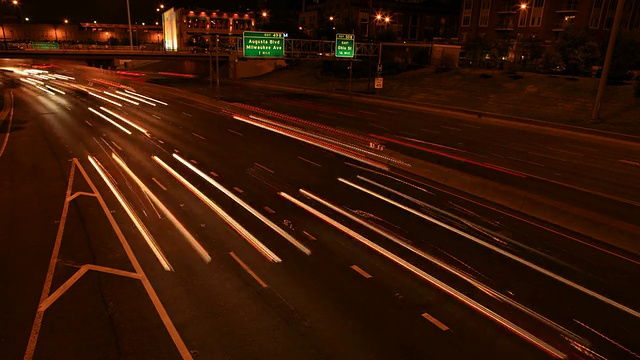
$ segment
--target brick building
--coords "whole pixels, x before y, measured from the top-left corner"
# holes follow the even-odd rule
[[[568,26],[573,24],[588,28],[591,36],[598,38],[604,38],[608,36],[612,25],[618,0],[464,0],[461,7],[460,24],[460,39],[462,43],[468,39],[476,37],[485,37],[488,41],[508,37],[525,37],[534,36],[543,42],[551,42]],[[640,0],[626,0],[621,28],[632,29],[640,29]]]

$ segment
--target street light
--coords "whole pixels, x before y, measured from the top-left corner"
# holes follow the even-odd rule
[[[64,19],[64,23],[67,24],[69,23],[68,19]]]
[[[526,10],[528,6],[528,4],[526,3],[521,3],[520,7],[522,10]]]
[[[330,16],[329,19],[330,21],[334,21],[334,17],[332,16]]]
[[[263,16],[261,17],[267,17],[268,15],[269,14],[265,11],[263,11],[261,15]]]
[[[382,19],[382,15],[381,14],[377,14],[376,16],[376,20],[380,21]]]
[[[389,16],[388,16],[386,17],[385,17],[384,21],[387,23],[389,23],[391,20]]]
[[[18,0],[14,0],[12,1],[13,5],[18,5]]]
[[[160,9],[164,9],[165,5],[164,7],[164,4],[161,4],[159,5]]]

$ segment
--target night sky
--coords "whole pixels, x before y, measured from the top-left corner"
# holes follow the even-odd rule
[[[96,21],[100,22],[127,23],[126,0],[19,0],[21,9],[25,17],[29,17],[31,22],[62,22],[66,17],[72,23]],[[251,0],[166,0],[164,8],[177,7],[189,7],[194,8],[199,7],[213,10],[218,9],[225,11],[241,11],[247,8],[256,9],[258,1]],[[130,0],[132,22],[136,23],[158,21],[160,17],[156,9],[161,2],[158,0]],[[12,13],[11,4],[7,12]]]

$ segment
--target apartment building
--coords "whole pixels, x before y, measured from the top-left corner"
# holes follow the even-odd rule
[[[463,0],[461,9],[460,26],[460,39],[462,43],[468,39],[476,37],[484,37],[489,40],[520,36],[535,36],[543,42],[549,42],[557,38],[560,33],[567,27],[573,24],[588,28],[591,36],[598,38],[607,37],[611,29],[614,17],[619,0]],[[621,28],[634,29],[640,29],[640,0],[625,0]]]

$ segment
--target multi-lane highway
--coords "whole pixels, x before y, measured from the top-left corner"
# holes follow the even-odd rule
[[[455,138],[464,124],[428,123],[415,130],[408,119],[421,114],[400,109],[338,108],[331,99],[309,99],[290,94],[237,95],[241,89],[228,87],[225,101],[212,101],[186,91],[127,81],[85,68],[60,67],[45,75],[12,68],[21,86],[7,90],[0,136],[0,250],[3,255],[0,350],[5,358],[85,359],[194,358],[210,359],[291,358],[379,359],[458,358],[639,358],[640,315],[638,257],[613,247],[596,247],[592,241],[494,206],[400,169],[407,158],[446,163],[454,158],[429,158],[438,155],[397,143],[418,140],[450,147],[441,153],[461,155]],[[527,175],[526,181],[560,180],[547,175],[562,164],[538,158],[545,166],[539,171],[476,158],[479,154],[464,155],[470,171],[488,177]],[[633,200],[635,184],[611,177],[616,186],[601,185],[601,172],[579,182],[567,165],[562,182],[590,191],[606,207],[617,197]],[[494,147],[514,147],[514,159],[526,145],[546,154],[556,148],[540,149],[541,139],[531,135],[531,142],[505,140]],[[612,172],[634,174],[629,164],[612,163]],[[478,148],[483,147],[481,137],[467,134],[460,138]],[[561,183],[543,182],[550,192],[568,193]],[[385,150],[365,146],[371,138],[385,143]],[[573,162],[579,171],[598,163]],[[626,209],[614,216],[626,222]]]

